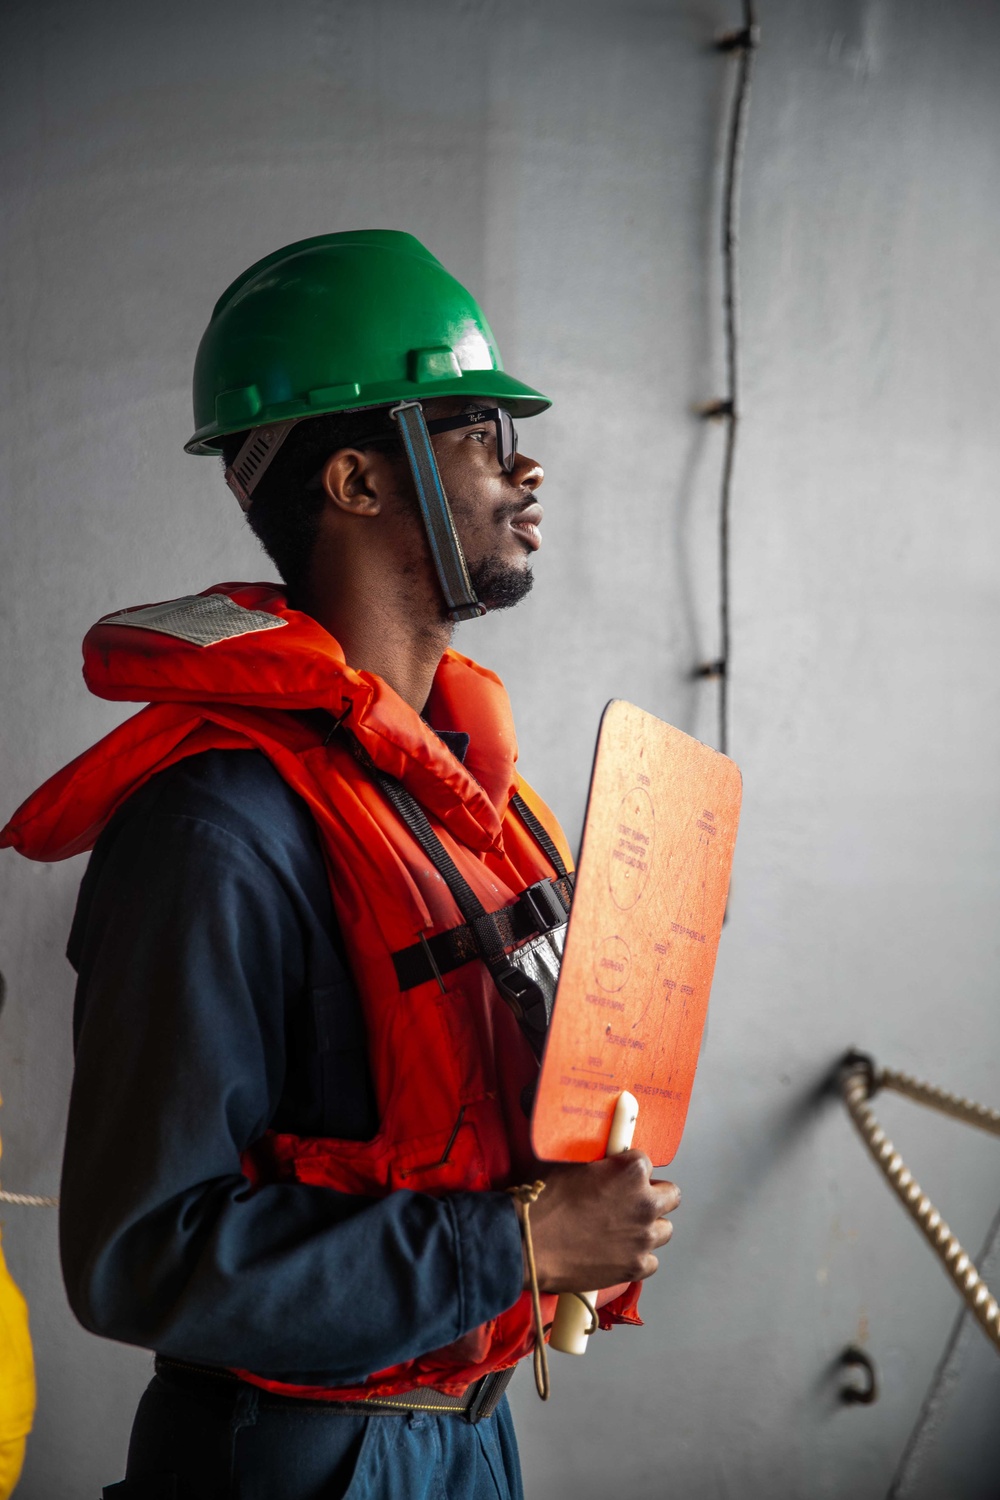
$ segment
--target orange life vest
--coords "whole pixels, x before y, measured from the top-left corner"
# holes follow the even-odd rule
[[[110,616],[93,627],[84,643],[85,679],[102,698],[153,701],[29,797],[0,837],[30,857],[49,861],[89,849],[118,806],[153,774],[208,748],[258,748],[309,806],[321,834],[336,912],[365,1015],[380,1129],[370,1142],[267,1134],[243,1160],[250,1181],[290,1179],[360,1195],[499,1189],[538,1175],[522,1100],[537,1076],[537,1060],[480,958],[403,989],[393,956],[462,925],[462,916],[446,883],[352,750],[349,734],[369,766],[396,779],[420,803],[453,863],[488,912],[510,906],[524,889],[556,873],[510,800],[519,792],[570,864],[563,836],[551,812],[515,773],[516,747],[507,696],[496,675],[451,650],[441,661],[425,713],[437,729],[465,730],[471,737],[465,764],[459,762],[426,723],[377,676],[349,669],[335,640],[312,619],[289,608],[271,585],[222,585],[199,597]],[[491,1370],[508,1367],[530,1351],[533,1342],[530,1300],[526,1292],[508,1311],[447,1347],[372,1375],[361,1385],[335,1389],[280,1383],[243,1370],[236,1373],[259,1386],[305,1397],[343,1400],[390,1394],[424,1384],[454,1395]],[[601,1326],[638,1321],[635,1284],[600,1309]],[[550,1322],[555,1298],[542,1298],[545,1317]]]

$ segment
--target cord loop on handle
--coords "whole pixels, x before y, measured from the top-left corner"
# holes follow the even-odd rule
[[[547,1351],[531,1232],[529,1210],[545,1187],[544,1181],[539,1180],[533,1183],[507,1188],[514,1200],[524,1245],[534,1317],[535,1341],[533,1360],[536,1388],[541,1401],[549,1400],[550,1382]]]

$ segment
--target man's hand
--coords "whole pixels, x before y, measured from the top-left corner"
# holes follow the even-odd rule
[[[546,1188],[532,1207],[530,1220],[539,1289],[546,1293],[586,1290],[646,1279],[657,1271],[659,1262],[655,1252],[670,1240],[673,1228],[666,1216],[680,1203],[680,1191],[672,1182],[651,1180],[652,1162],[641,1150],[629,1150],[593,1163],[550,1166],[545,1173]]]

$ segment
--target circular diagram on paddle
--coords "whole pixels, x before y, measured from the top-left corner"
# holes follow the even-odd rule
[[[622,989],[628,981],[631,972],[632,962],[630,949],[623,939],[616,935],[604,939],[599,945],[595,956],[594,973],[597,984],[607,992],[614,993]]]
[[[653,805],[648,793],[641,787],[635,787],[626,794],[619,807],[609,863],[608,873],[610,892],[617,906],[622,910],[628,910],[640,899],[648,880],[652,862],[655,833],[655,817]]]

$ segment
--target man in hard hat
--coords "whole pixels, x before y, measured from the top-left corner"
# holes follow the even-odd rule
[[[385,231],[321,236],[284,248],[248,269],[219,300],[197,356],[193,453],[222,453],[228,482],[281,575],[282,585],[233,585],[104,617],[85,640],[85,677],[97,694],[150,704],[45,786],[10,823],[3,840],[40,859],[92,848],[68,949],[79,975],[75,1070],[62,1191],[62,1257],[71,1305],[88,1329],[157,1351],[156,1374],[137,1411],[125,1480],[105,1495],[471,1497],[521,1494],[516,1448],[504,1391],[511,1371],[536,1345],[556,1292],[601,1284],[600,1323],[637,1322],[638,1283],[655,1270],[677,1195],[637,1152],[593,1165],[545,1170],[532,1156],[527,1122],[572,888],[569,853],[553,815],[519,776],[508,701],[497,677],[449,648],[454,623],[523,598],[539,539],[541,467],[519,451],[515,422],[545,409],[548,399],[505,373],[490,330],[473,298],[409,235]],[[527,1211],[506,1190],[546,1178],[531,1212],[537,1304],[521,1237]]]

